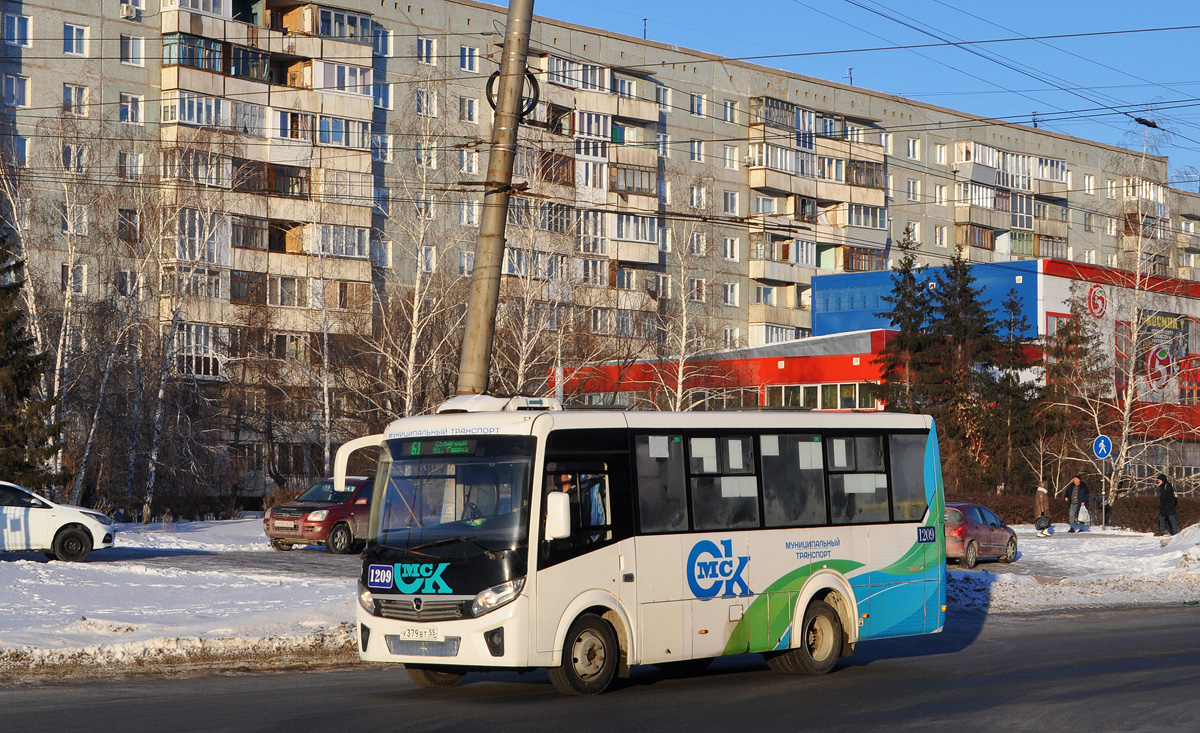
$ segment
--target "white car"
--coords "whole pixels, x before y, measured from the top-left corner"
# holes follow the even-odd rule
[[[114,521],[103,513],[76,506],[58,504],[14,484],[0,481],[0,552],[28,551],[43,552],[48,558],[66,561],[82,561],[94,550],[113,547],[116,530]]]

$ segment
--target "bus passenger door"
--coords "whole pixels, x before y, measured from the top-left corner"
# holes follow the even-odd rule
[[[656,663],[682,660],[690,657],[690,643],[688,623],[690,608],[686,596],[682,539],[680,535],[638,536],[634,542],[636,546],[636,584],[637,596],[637,622],[641,663]]]
[[[749,593],[747,569],[749,557],[746,532],[689,537],[687,565],[689,592],[694,598],[691,602],[691,640],[693,657],[702,658],[747,652],[751,643],[751,629],[748,621],[744,621],[753,598]]]

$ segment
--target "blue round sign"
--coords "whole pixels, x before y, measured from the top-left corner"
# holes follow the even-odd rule
[[[1103,459],[1109,457],[1112,451],[1112,442],[1110,438],[1101,434],[1094,441],[1092,447],[1094,455],[1098,458]]]

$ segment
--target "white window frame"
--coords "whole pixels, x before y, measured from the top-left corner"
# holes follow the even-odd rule
[[[124,124],[140,125],[144,125],[144,117],[143,112],[145,104],[145,99],[144,95],[132,94],[123,92],[119,94],[119,113],[118,120]]]
[[[417,63],[430,66],[436,66],[437,57],[436,54],[437,40],[432,38],[418,37],[416,40],[416,57]]]
[[[26,108],[30,107],[31,86],[29,77],[5,73],[3,77],[4,86],[3,93],[4,106],[18,108]]]
[[[460,70],[469,73],[477,73],[479,64],[479,49],[472,46],[460,45]]]
[[[145,67],[145,38],[128,34],[120,34],[120,62],[125,65],[140,67]]]
[[[4,25],[4,45],[26,48],[32,48],[32,38],[31,31],[32,21],[31,17],[16,13],[3,13]]]
[[[701,117],[705,117],[706,95],[702,93],[691,93],[689,100],[689,111],[694,116]]]
[[[64,38],[63,51],[64,55],[79,57],[87,57],[89,52],[90,27],[68,23],[64,23]]]

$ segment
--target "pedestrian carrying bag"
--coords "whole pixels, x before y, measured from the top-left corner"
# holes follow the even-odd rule
[[[1040,531],[1045,530],[1049,528],[1051,524],[1050,518],[1045,516],[1040,516],[1035,522],[1035,528]]]
[[[1079,509],[1077,517],[1080,523],[1089,523],[1091,518],[1089,513],[1085,505],[1081,505]]]

